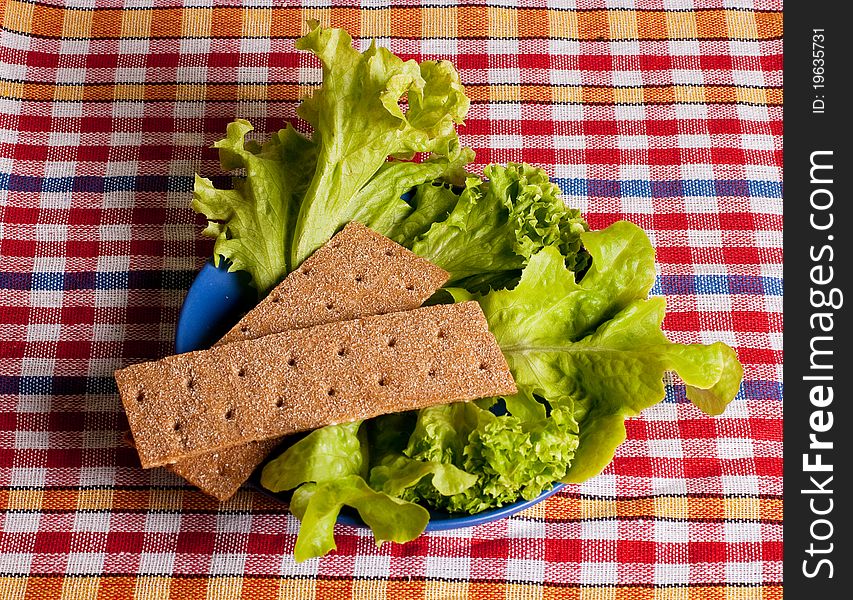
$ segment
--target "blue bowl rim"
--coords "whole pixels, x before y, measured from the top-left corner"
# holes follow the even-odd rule
[[[214,266],[213,259],[209,259],[204,264],[191,283],[180,309],[175,334],[175,352],[181,353],[204,348],[207,344],[198,342],[206,337],[211,344],[223,324],[207,318],[199,319],[193,311],[213,307],[228,308],[224,301],[231,301],[232,317],[250,308],[257,300],[254,290],[247,290],[246,279],[241,277],[240,272],[229,272],[227,262],[221,260],[219,266]],[[566,484],[558,482],[531,500],[523,500],[471,515],[451,516],[447,513],[431,510],[426,531],[445,531],[482,525],[508,517],[532,507],[563,489]],[[287,495],[274,493],[260,486],[259,474],[267,460],[263,462],[254,472],[247,482],[247,486],[267,496],[286,503]],[[367,527],[354,511],[344,511],[338,516],[337,523],[362,528]],[[224,286],[220,303],[211,302],[204,292],[211,290],[218,291],[220,283]],[[197,327],[205,327],[203,335],[198,334]]]

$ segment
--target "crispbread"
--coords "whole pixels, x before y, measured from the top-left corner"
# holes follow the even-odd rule
[[[357,222],[352,222],[316,252],[269,293],[267,297],[221,338],[220,343],[227,343],[314,325],[417,308],[447,281],[449,274],[443,269]]]
[[[281,441],[279,438],[270,440],[256,441],[224,448],[216,452],[202,454],[182,459],[166,467],[196,486],[201,490],[221,501],[225,501],[231,498],[257,467]]]
[[[447,280],[449,273],[356,221],[346,226],[276,287],[216,344],[255,338],[268,334],[325,323],[417,308]],[[186,458],[167,467],[212,496],[224,501],[231,497],[280,440],[272,439],[224,448],[220,451]]]
[[[293,330],[135,365],[116,372],[116,379],[143,468],[164,465],[189,456],[213,452],[235,444],[269,439],[322,426],[445,403],[516,393],[516,387],[505,360],[476,301],[449,305],[440,305]]]

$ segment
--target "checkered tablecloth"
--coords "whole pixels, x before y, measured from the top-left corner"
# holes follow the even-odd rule
[[[0,599],[91,598],[344,598],[777,599],[782,597],[782,234],[782,21],[780,0],[407,0],[389,9],[384,2],[233,0],[0,0],[0,548]],[[309,17],[348,29],[363,47],[372,37],[405,58],[446,58],[457,64],[472,105],[461,139],[477,151],[475,170],[490,162],[527,161],[546,168],[595,229],[626,218],[646,229],[657,249],[658,278],[653,293],[668,297],[667,335],[677,342],[725,341],[736,349],[746,369],[742,391],[722,417],[706,417],[685,400],[683,385],[671,380],[665,401],[627,423],[629,437],[605,472],[514,517],[479,527],[425,535],[410,544],[376,547],[365,531],[339,525],[337,553],[298,564],[291,558],[298,522],[274,501],[246,489],[221,506],[162,469],[144,471],[120,439],[126,425],[111,373],[119,366],[172,353],[178,309],[194,275],[213,249],[189,205],[193,173],[220,174],[212,144],[234,117],[248,118],[263,135],[294,119],[297,102],[321,78],[317,61],[293,48]]]

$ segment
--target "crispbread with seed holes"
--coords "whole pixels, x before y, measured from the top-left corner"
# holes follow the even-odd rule
[[[417,308],[447,281],[449,274],[443,269],[361,224],[353,221],[292,272],[217,343],[224,343],[255,338],[274,333],[326,323]]]
[[[514,394],[517,390],[507,364],[477,301],[433,306],[298,329],[134,365],[116,372],[116,379],[143,468],[162,466],[190,456],[213,452],[240,443],[265,440],[328,425],[451,402]]]

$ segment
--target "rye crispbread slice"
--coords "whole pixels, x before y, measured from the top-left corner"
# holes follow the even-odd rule
[[[116,372],[116,379],[143,468],[165,465],[190,456],[214,452],[236,444],[265,440],[329,425],[451,402],[514,394],[517,390],[507,364],[478,303],[472,302],[433,306],[282,332],[127,367]]]
[[[446,271],[359,223],[353,222],[346,226],[285,279],[218,341],[216,345],[331,322],[390,312],[409,310],[419,306],[445,283],[449,275]],[[281,440],[277,438],[224,448],[220,451],[186,458],[167,466],[171,470],[208,494],[222,501],[229,499]]]
[[[321,324],[417,308],[448,280],[448,272],[391,240],[356,222],[351,222],[291,273],[237,324],[222,337],[218,344],[259,337],[278,332]]]

